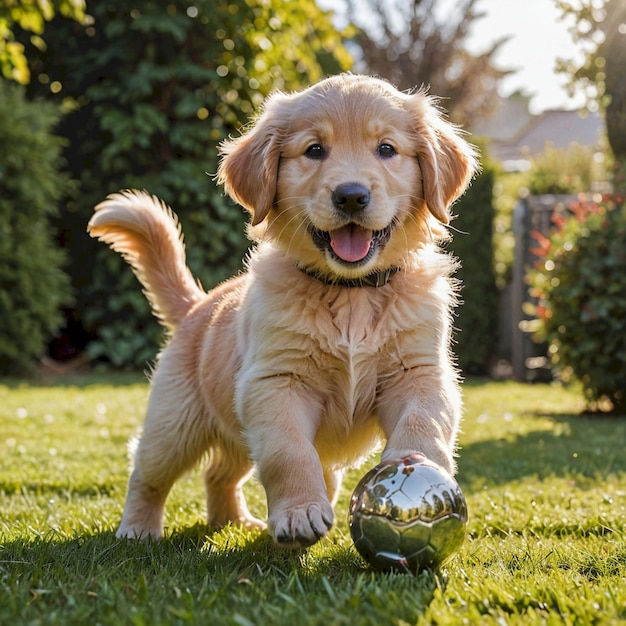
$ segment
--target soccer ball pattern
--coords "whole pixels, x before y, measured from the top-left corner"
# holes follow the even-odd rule
[[[414,573],[423,568],[438,569],[449,560],[460,548],[464,540],[467,521],[467,509],[465,499],[456,481],[444,470],[420,454],[414,454],[399,460],[383,461],[365,475],[355,489],[351,498],[349,512],[349,523],[351,535],[357,550],[374,568],[382,570],[394,569]]]

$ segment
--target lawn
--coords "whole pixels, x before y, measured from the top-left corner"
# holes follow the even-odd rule
[[[341,624],[610,624],[626,622],[626,453],[626,419],[579,416],[582,406],[578,392],[558,386],[472,381],[465,384],[466,410],[458,479],[467,499],[470,516],[467,540],[457,557],[438,576],[426,571],[417,576],[372,573],[352,548],[346,522],[349,494],[366,467],[349,474],[337,510],[337,526],[330,536],[305,553],[286,553],[274,550],[264,534],[248,534],[231,528],[209,535],[202,522],[204,504],[200,478],[196,473],[176,486],[167,504],[167,538],[158,542],[117,541],[113,535],[123,507],[127,474],[126,442],[141,425],[148,387],[141,377],[90,376],[43,386],[0,380],[0,624],[135,625],[184,624],[282,625]],[[266,515],[261,486],[251,483],[248,494],[254,514]]]

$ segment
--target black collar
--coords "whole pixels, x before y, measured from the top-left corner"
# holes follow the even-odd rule
[[[332,278],[324,275],[314,270],[304,267],[298,265],[298,269],[307,275],[320,281],[325,284],[346,287],[381,287],[387,284],[392,277],[401,269],[397,267],[391,267],[387,269],[373,272],[363,277],[351,279],[349,278]]]

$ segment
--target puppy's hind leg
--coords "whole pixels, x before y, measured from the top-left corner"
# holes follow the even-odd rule
[[[242,526],[246,528],[265,528],[266,524],[252,515],[249,511],[242,490],[243,484],[249,479],[253,472],[253,466],[248,456],[247,449],[229,446],[220,449],[212,448],[209,463],[205,473],[205,483],[207,499],[207,522],[210,528],[218,529],[230,523]]]
[[[343,471],[338,469],[330,469],[326,468],[324,471],[324,478],[329,500],[332,506],[334,506],[338,499],[343,477]]]
[[[160,538],[163,533],[163,521],[165,501],[172,485],[162,483],[155,486],[145,481],[139,468],[135,467],[132,472],[128,484],[128,490],[122,519],[116,535],[119,539],[125,537],[143,539],[149,537]]]
[[[144,429],[138,443],[134,459],[134,466],[130,477],[124,513],[117,533],[117,537],[145,538],[149,536],[157,538],[162,537],[165,501],[175,481],[195,466],[208,448],[205,420],[200,407],[194,400],[192,393],[182,393],[184,381],[176,388],[175,380],[159,384],[158,370],[154,378]]]

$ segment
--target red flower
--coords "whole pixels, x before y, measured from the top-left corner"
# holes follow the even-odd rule
[[[531,233],[531,237],[534,238],[538,245],[529,249],[533,255],[542,257],[545,256],[549,253],[550,249],[550,239],[544,235],[540,231],[534,230]]]
[[[567,220],[563,215],[562,213],[558,212],[554,212],[552,215],[551,220],[558,230],[562,230],[563,227]]]

